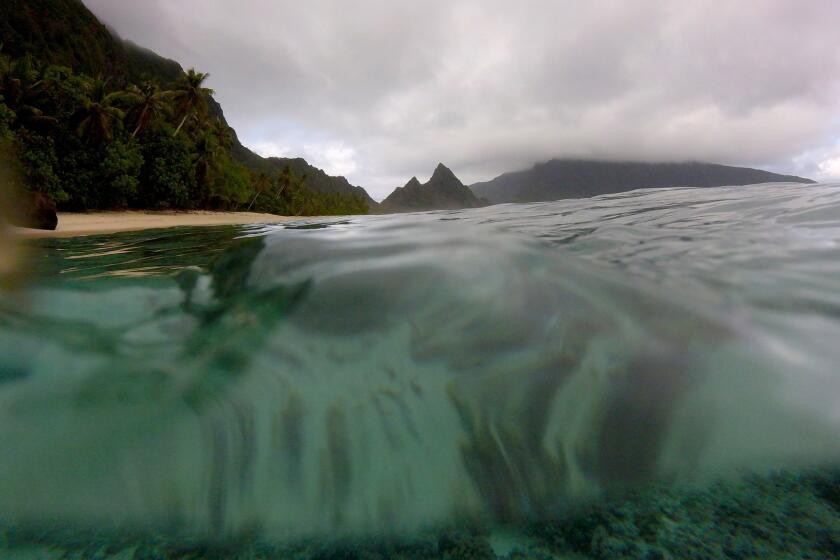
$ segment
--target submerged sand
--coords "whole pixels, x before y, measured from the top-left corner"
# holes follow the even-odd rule
[[[58,213],[58,228],[54,231],[23,228],[12,228],[14,232],[23,237],[69,237],[182,226],[202,226],[277,223],[301,219],[297,217],[283,216],[262,213],[244,212],[223,212],[201,211],[179,212],[153,211],[116,211],[112,212],[68,213]]]

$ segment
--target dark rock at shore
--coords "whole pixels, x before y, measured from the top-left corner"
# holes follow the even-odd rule
[[[58,222],[56,206],[55,202],[48,196],[42,193],[35,192],[33,193],[26,193],[18,197],[17,205],[9,214],[8,218],[10,223],[17,226],[37,229],[52,230],[56,229]]]

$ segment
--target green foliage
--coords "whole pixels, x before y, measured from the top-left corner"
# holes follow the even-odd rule
[[[334,193],[324,193],[313,190],[307,186],[305,177],[301,177],[294,173],[290,166],[285,166],[273,179],[264,173],[260,173],[251,178],[254,189],[254,197],[249,205],[253,210],[293,216],[365,214],[368,210],[367,202],[360,195],[346,195]]]
[[[168,116],[171,112],[165,94],[161,92],[158,85],[146,81],[141,88],[133,85],[129,86],[123,98],[128,101],[131,106],[127,121],[132,129],[131,138],[135,137],[150,126]]]
[[[253,190],[250,173],[243,165],[226,157],[220,164],[217,173],[212,177],[209,188],[210,194],[207,207],[216,210],[226,210],[245,209],[250,201],[250,195]]]
[[[3,102],[2,96],[0,96],[0,140],[7,140],[12,138],[10,127],[12,122],[15,120],[16,116],[14,112]]]
[[[263,174],[253,175],[231,156],[235,136],[221,117],[208,118],[212,91],[203,85],[207,75],[191,69],[172,82],[174,90],[162,90],[160,83],[112,80],[76,73],[67,66],[43,66],[27,55],[14,59],[0,54],[0,136],[12,139],[30,189],[50,195],[62,210],[86,210],[115,208],[248,210],[294,215],[367,213],[367,203],[362,197],[323,193],[307,187],[306,180],[287,167],[275,177]]]
[[[173,100],[177,111],[181,119],[173,135],[178,134],[188,118],[194,115],[201,117],[206,116],[208,109],[208,98],[214,93],[212,89],[203,87],[203,83],[209,76],[209,74],[197,72],[193,69],[189,69],[176,84],[176,88],[170,92],[170,96]]]
[[[196,190],[194,172],[189,147],[184,139],[175,138],[165,131],[162,130],[147,136],[143,144],[142,156],[144,161],[140,176],[140,184],[134,206],[151,209],[178,208],[192,208],[190,197],[191,193]]]
[[[127,142],[119,140],[112,143],[105,148],[104,155],[99,170],[100,179],[105,187],[104,194],[107,198],[104,202],[108,207],[125,207],[136,198],[139,181],[138,179],[144,160],[139,145],[134,141]]]
[[[119,63],[125,60],[121,45],[112,38],[108,30],[77,0],[3,0],[0,4],[0,37],[4,38],[4,51],[18,58],[32,52],[47,64],[59,64],[75,68],[79,71],[93,74],[99,72],[109,73]]]
[[[120,92],[108,92],[108,80],[97,79],[85,84],[85,90],[81,102],[71,118],[71,125],[78,136],[84,139],[87,144],[97,146],[113,139],[113,127],[119,124],[124,117],[123,111],[116,106],[116,102],[124,94]]]
[[[58,160],[53,139],[33,132],[21,127],[16,133],[17,151],[24,170],[26,181],[30,189],[47,194],[57,202],[64,202],[68,200],[68,195],[62,188],[57,174]]]

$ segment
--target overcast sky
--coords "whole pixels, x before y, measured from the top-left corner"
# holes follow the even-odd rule
[[[662,160],[699,160],[748,165],[803,174],[818,179],[840,178],[840,0],[543,0],[135,0],[84,0],[87,5],[119,34],[180,63],[211,74],[210,83],[243,144],[264,155],[301,156],[331,174],[344,175],[379,199],[414,175],[424,181],[442,160],[467,184],[559,156]]]

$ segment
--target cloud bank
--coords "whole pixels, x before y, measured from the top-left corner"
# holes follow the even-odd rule
[[[210,82],[243,143],[265,155],[300,155],[332,174],[343,174],[380,199],[414,174],[424,181],[439,160],[447,163],[467,184],[557,156],[660,160],[699,160],[757,166],[825,179],[840,176],[840,3],[835,0],[741,0],[733,3],[714,0],[598,0],[586,3],[575,0],[426,0],[422,3],[397,0],[310,0],[306,2],[261,0],[150,0],[143,2],[85,0],[86,5],[124,37],[212,75]]]

